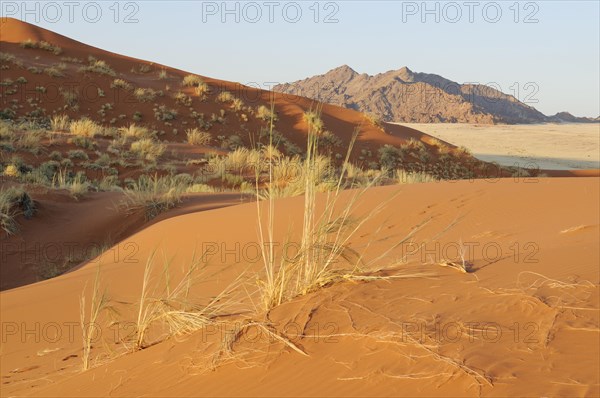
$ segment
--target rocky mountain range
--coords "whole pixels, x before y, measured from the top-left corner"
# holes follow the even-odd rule
[[[489,124],[504,123],[508,124],[558,122],[599,122],[598,118],[578,118],[565,111],[552,116],[547,116],[511,95],[502,92],[490,86],[478,84],[460,84],[435,74],[413,72],[407,67],[375,75],[360,74],[347,65],[343,65],[324,74],[291,83],[281,84],[274,87],[275,91],[302,96],[371,114],[386,122],[443,123],[474,123]]]

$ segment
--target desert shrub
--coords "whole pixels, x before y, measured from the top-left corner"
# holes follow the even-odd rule
[[[319,137],[319,144],[327,148],[329,148],[338,147],[342,145],[342,140],[337,136],[336,135],[329,131],[324,131]]]
[[[64,71],[66,70],[67,66],[65,63],[57,63],[43,69],[44,73],[45,73],[51,77],[64,77],[65,75]]]
[[[205,97],[210,91],[209,86],[204,82],[201,83],[194,87],[194,90],[197,96],[201,98],[205,98]]]
[[[156,96],[161,96],[164,94],[160,91],[157,91],[150,88],[136,88],[133,93],[135,98],[139,101],[142,102],[150,102],[156,99],[158,97]]]
[[[242,139],[238,135],[234,134],[229,136],[220,136],[216,137],[220,140],[220,146],[223,148],[233,150],[240,148],[244,146],[244,143]]]
[[[141,112],[137,111],[133,114],[132,119],[136,122],[138,122],[142,121],[143,116],[142,116]]]
[[[16,116],[16,111],[10,108],[3,108],[5,109],[0,109],[0,119],[7,119],[11,120],[15,118]]]
[[[194,145],[206,145],[210,144],[212,137],[209,132],[204,132],[200,131],[196,128],[186,130],[187,139],[188,143]]]
[[[169,109],[165,106],[164,105],[160,105],[159,107],[153,109],[155,117],[158,121],[168,121],[173,120],[176,118],[177,114],[177,110],[173,109]]]
[[[48,181],[51,181],[55,174],[56,174],[60,167],[60,163],[58,161],[50,160],[52,161],[47,161],[42,163],[38,166],[38,170],[41,175],[45,177]]]
[[[62,153],[58,151],[53,151],[48,155],[49,159],[56,161],[61,161],[62,159]]]
[[[14,55],[14,54],[4,52],[0,52],[0,63],[6,63],[13,62],[16,58]]]
[[[244,106],[244,102],[239,98],[235,98],[232,100],[231,107],[235,112],[242,110]]]
[[[138,157],[138,158],[150,161],[155,161],[165,152],[166,146],[159,142],[149,138],[142,138],[142,139],[132,142],[130,146],[130,151]]]
[[[130,90],[133,88],[131,84],[126,81],[122,79],[114,79],[110,87],[113,89],[117,89]]]
[[[0,227],[9,235],[18,232],[19,227],[16,218],[19,214],[23,214],[27,218],[32,217],[35,213],[35,204],[34,202],[27,192],[20,187],[11,187],[7,188],[0,186]]]
[[[379,149],[379,162],[382,168],[389,171],[394,170],[400,167],[402,163],[403,159],[403,154],[402,150],[391,145],[387,144],[380,148]]]
[[[191,75],[186,75],[183,79],[182,84],[183,86],[192,87],[197,87],[204,83],[203,79],[199,76],[190,74]]]
[[[217,97],[217,101],[222,102],[228,102],[233,101],[235,97],[234,96],[231,92],[227,91],[223,91],[219,93]]]
[[[68,142],[73,144],[78,147],[90,150],[93,150],[96,146],[96,144],[91,138],[83,136],[74,136],[68,140]]]
[[[70,150],[67,152],[67,156],[71,159],[89,160],[87,153],[82,150]]]
[[[189,107],[192,105],[192,98],[180,91],[174,95],[175,102],[184,106]]]
[[[116,73],[105,61],[96,59],[96,58],[90,56],[88,59],[88,65],[84,66],[79,69],[80,72],[90,72],[99,74],[104,75],[112,76],[116,76]]]
[[[265,121],[269,121],[272,120],[276,122],[277,118],[273,111],[269,107],[262,105],[260,105],[257,109],[256,113],[256,117]]]

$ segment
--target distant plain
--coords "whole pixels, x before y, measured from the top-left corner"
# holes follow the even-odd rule
[[[517,165],[524,168],[537,168],[549,170],[594,169],[600,168],[600,124],[543,124],[521,125],[498,125],[398,123],[418,130],[455,145],[468,147],[476,158],[481,160],[493,162],[508,166]]]

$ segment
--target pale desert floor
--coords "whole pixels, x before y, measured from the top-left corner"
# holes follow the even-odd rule
[[[475,157],[485,161],[496,162],[502,165],[511,166],[516,164],[520,167],[545,169],[549,170],[594,169],[600,168],[600,124],[549,124],[527,125],[488,125],[399,123],[421,131],[458,146],[464,146],[470,149]]]

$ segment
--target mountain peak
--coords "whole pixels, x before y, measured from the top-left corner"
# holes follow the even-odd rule
[[[414,73],[406,66],[403,67],[396,71],[396,75],[402,80],[408,82],[412,82],[414,79]]]
[[[333,69],[326,73],[327,75],[331,75],[337,78],[349,78],[353,77],[358,74],[356,71],[349,66],[345,64],[343,65]]]

